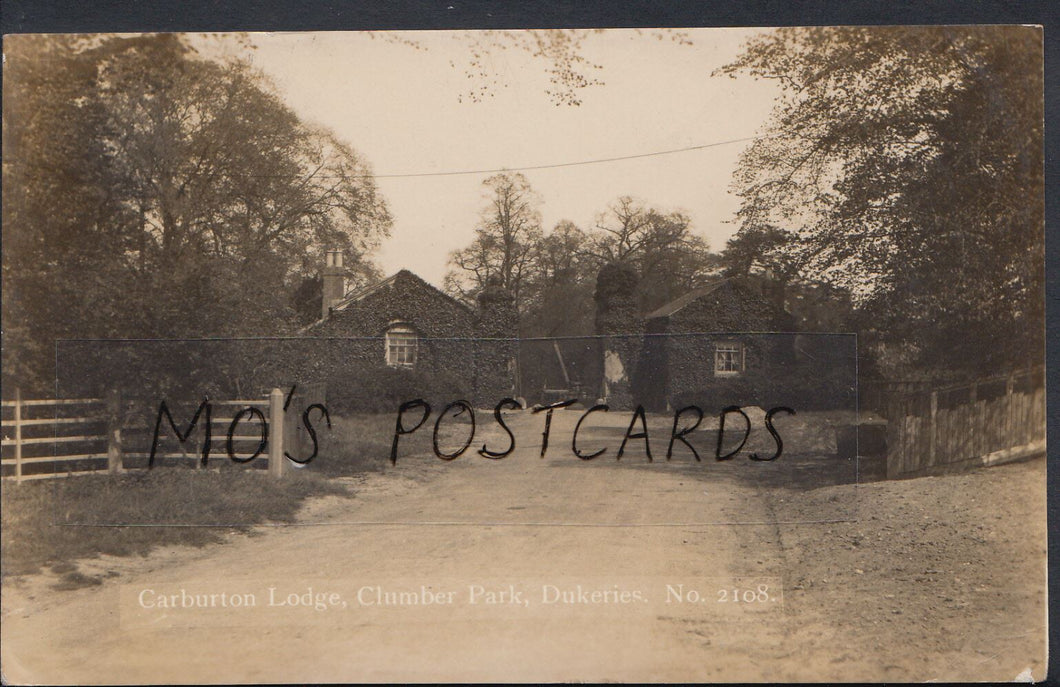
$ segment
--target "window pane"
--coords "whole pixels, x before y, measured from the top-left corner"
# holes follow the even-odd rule
[[[742,348],[740,344],[726,343],[722,343],[716,345],[715,366],[716,372],[738,372],[742,370]]]
[[[386,363],[392,366],[402,366],[411,367],[415,365],[418,336],[408,326],[398,325],[388,330],[386,334]]]

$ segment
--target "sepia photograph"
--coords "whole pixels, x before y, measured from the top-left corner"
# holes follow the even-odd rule
[[[5,684],[215,684],[393,682],[807,682],[1044,681],[1048,667],[1044,66],[1042,26],[1002,24],[600,29],[581,28],[187,33],[14,33],[3,36],[1,673]]]

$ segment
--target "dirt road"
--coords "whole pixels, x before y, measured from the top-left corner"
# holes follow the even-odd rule
[[[102,586],[68,592],[52,592],[47,574],[11,581],[4,587],[3,664],[7,681],[49,683],[424,681],[436,680],[629,681],[714,681],[1012,679],[1028,668],[1038,677],[1044,669],[1044,463],[1000,467],[957,478],[936,478],[926,493],[921,480],[875,485],[840,484],[807,490],[766,486],[801,462],[797,456],[767,477],[763,463],[677,460],[650,463],[631,445],[621,462],[614,461],[615,432],[585,433],[586,444],[612,445],[605,457],[584,463],[559,448],[542,460],[532,442],[502,461],[467,456],[448,464],[424,455],[403,457],[396,468],[353,480],[354,499],[331,497],[310,503],[299,526],[264,528],[205,549],[162,549],[145,558],[84,561],[82,569],[111,576]],[[577,414],[557,413],[553,437],[566,437]],[[540,416],[519,418],[524,435],[539,431]],[[991,533],[975,528],[977,508],[990,517]],[[923,528],[946,517],[949,535]],[[947,602],[932,600],[944,575]],[[821,467],[827,460],[805,456],[800,464]],[[895,545],[917,549],[896,559]],[[187,598],[203,599],[204,606],[183,607]],[[888,527],[894,541],[875,536]]]

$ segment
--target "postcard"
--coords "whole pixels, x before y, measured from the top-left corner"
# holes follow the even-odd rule
[[[1040,681],[1047,671],[1043,33],[1039,26],[923,26],[175,34],[17,34],[3,37],[2,677],[9,684],[154,684],[390,682],[777,682]]]

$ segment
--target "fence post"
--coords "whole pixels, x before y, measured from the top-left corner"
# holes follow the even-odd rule
[[[118,388],[113,388],[108,392],[106,402],[107,440],[107,448],[108,470],[109,474],[117,474],[123,472],[122,447],[122,441],[121,430],[123,418],[121,394]]]
[[[16,482],[22,482],[22,451],[21,412],[21,389],[17,388],[15,394],[14,417],[15,439],[15,470]]]
[[[284,467],[284,393],[279,389],[274,387],[269,396],[269,419],[270,435],[268,441],[268,470],[270,475],[275,478],[282,478]]]
[[[938,398],[937,391],[932,391],[930,395],[930,413],[929,436],[929,465],[934,465],[936,458],[937,418]]]

